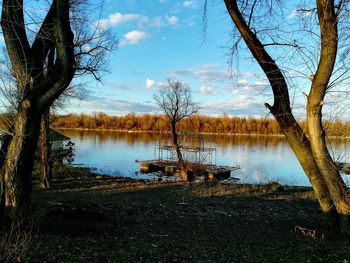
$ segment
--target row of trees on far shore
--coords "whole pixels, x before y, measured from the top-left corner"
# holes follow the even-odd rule
[[[52,116],[51,124],[53,128],[84,129],[100,129],[113,130],[136,131],[159,132],[170,132],[170,127],[169,122],[165,115],[153,115],[149,114],[137,115],[132,113],[122,116],[112,116],[102,113],[96,113],[89,115],[85,114],[75,115],[77,114],[61,115]],[[278,135],[282,134],[276,120],[267,118],[239,117],[219,116],[219,117],[199,115],[193,115],[178,124],[178,131],[210,133],[254,134],[269,135]],[[350,136],[350,121],[344,121],[337,120],[333,121],[324,121],[328,136],[346,137]],[[305,126],[303,121],[301,126]]]

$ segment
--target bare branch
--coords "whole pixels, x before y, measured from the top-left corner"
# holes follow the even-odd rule
[[[189,88],[185,87],[181,82],[174,80],[168,80],[168,86],[160,90],[159,94],[154,95],[154,99],[168,117],[170,122],[174,122],[176,123],[183,119],[192,115],[198,112],[199,108],[192,100],[192,96],[191,96]]]

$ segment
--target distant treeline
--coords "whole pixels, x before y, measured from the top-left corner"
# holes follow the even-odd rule
[[[128,114],[124,116],[110,116],[103,113],[97,113],[90,115],[83,114],[79,115],[72,114],[61,116],[60,115],[52,116],[51,124],[53,128],[84,129],[97,129],[112,130],[135,131],[158,132],[170,132],[170,126],[167,118],[163,115],[154,115],[146,114],[142,115]],[[182,131],[208,133],[216,133],[243,134],[278,135],[282,134],[275,119],[263,118],[254,118],[250,117],[246,118],[222,116],[218,117],[195,115],[180,122],[177,130]],[[344,122],[337,120],[332,122],[328,121],[324,123],[328,135],[344,137],[345,136],[350,136],[350,122]],[[302,127],[305,128],[305,123],[301,122]]]

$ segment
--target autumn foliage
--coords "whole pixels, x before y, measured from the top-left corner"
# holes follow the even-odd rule
[[[79,115],[71,114],[62,116],[58,115],[52,117],[51,124],[53,128],[80,129],[97,129],[127,131],[164,132],[170,132],[170,126],[167,118],[163,115],[157,115],[145,114],[143,115],[129,114],[122,116],[110,116],[103,113],[98,113],[90,115],[83,114]],[[256,134],[267,135],[280,135],[281,132],[276,121],[268,118],[259,118],[247,117],[247,118],[223,116],[218,117],[198,115],[194,115],[186,119],[179,123],[178,127],[180,131],[208,133],[212,133],[247,134],[252,135]],[[340,136],[350,136],[350,122],[334,121],[326,121],[325,124],[329,135]],[[303,121],[301,126],[304,126]]]
[[[54,116],[51,123],[54,128],[87,129],[103,129],[112,130],[135,131],[160,132],[170,132],[170,127],[168,119],[163,115],[154,115],[146,114],[142,115],[128,114],[124,116],[109,116],[103,113],[98,113],[91,115],[84,115],[86,114],[76,115]],[[179,131],[184,131],[210,133],[224,133],[247,134],[279,134],[280,132],[276,122],[272,120],[268,119],[240,118],[236,117],[214,117],[195,115],[181,121],[178,125]]]

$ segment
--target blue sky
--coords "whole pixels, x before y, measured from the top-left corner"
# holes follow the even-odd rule
[[[110,73],[104,75],[102,83],[98,84],[92,80],[88,80],[87,91],[83,100],[72,100],[60,113],[79,113],[104,112],[108,114],[145,113],[159,113],[159,108],[155,104],[152,97],[160,88],[166,84],[168,78],[180,80],[191,88],[193,100],[200,105],[202,114],[221,115],[225,113],[231,115],[248,116],[266,115],[267,113],[263,105],[268,98],[269,90],[261,90],[267,83],[255,63],[247,59],[249,56],[243,52],[245,56],[240,58],[239,69],[236,63],[232,67],[228,64],[231,40],[232,25],[222,1],[209,1],[206,33],[203,32],[203,1],[199,0],[173,1],[174,0],[120,1],[109,0],[105,4],[100,22],[101,27],[110,29],[117,36],[119,44],[117,49],[110,58]]]
[[[89,14],[90,25],[99,25],[101,30],[107,29],[117,37],[118,47],[111,55],[108,62],[110,71],[103,76],[102,83],[87,77],[76,79],[75,83],[81,82],[84,89],[83,100],[70,99],[64,108],[57,110],[60,114],[104,112],[113,115],[152,113],[161,113],[152,96],[165,86],[168,79],[178,79],[191,89],[193,100],[201,107],[200,114],[217,115],[227,114],[231,116],[267,116],[269,111],[263,106],[266,102],[272,104],[272,93],[265,76],[243,43],[240,45],[239,56],[230,56],[234,30],[233,25],[222,0],[208,0],[206,23],[203,23],[203,10],[204,0],[105,0],[100,14],[98,6],[101,0],[90,0],[95,11]],[[302,118],[305,113],[305,103],[310,83],[310,77],[316,72],[319,49],[319,41],[317,28],[311,33],[305,30],[305,24],[300,23],[311,20],[310,26],[316,25],[309,12],[296,12],[299,3],[286,1],[287,5],[280,9],[276,8],[275,18],[261,16],[262,20],[253,23],[255,29],[266,28],[274,28],[264,35],[263,42],[280,41],[284,43],[291,43],[295,41],[306,48],[302,54],[289,47],[279,46],[268,46],[268,50],[288,78],[293,109],[297,117]],[[331,115],[344,116],[344,97],[327,95],[326,112],[329,111]],[[27,12],[37,20],[46,14],[47,6],[42,5],[44,1],[29,1],[28,5],[31,9]],[[314,1],[300,1],[304,4],[314,6]],[[34,33],[35,22],[29,25]],[[0,44],[4,45],[3,39],[0,37]],[[233,64],[227,63],[232,58]],[[340,85],[337,89],[346,87]],[[347,93],[341,93],[348,98]]]

